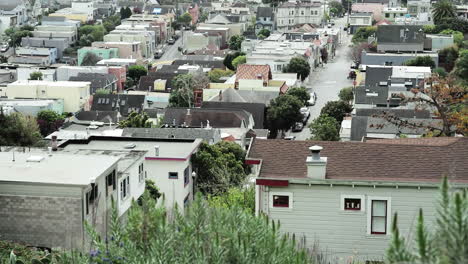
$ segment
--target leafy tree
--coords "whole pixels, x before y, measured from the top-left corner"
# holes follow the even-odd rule
[[[41,139],[42,139],[37,122],[35,118],[30,116],[26,116],[20,113],[14,113],[7,115],[4,113],[3,108],[0,108],[0,145],[15,146],[34,146],[40,144]]]
[[[232,61],[236,58],[240,56],[244,56],[246,55],[245,53],[236,51],[237,52],[232,53],[228,53],[225,58],[224,57],[223,63],[228,69],[234,71],[236,70],[234,66],[232,65]]]
[[[433,17],[435,24],[437,24],[444,18],[452,18],[456,17],[456,11],[455,7],[451,1],[447,0],[440,0],[442,1],[437,1],[432,7],[432,11]]]
[[[433,73],[439,75],[437,76],[442,77],[444,78],[448,76],[448,74],[446,70],[443,68],[439,67],[435,69],[434,68]]]
[[[351,113],[352,109],[352,108],[348,102],[342,101],[330,101],[325,104],[325,105],[321,110],[321,114],[319,115],[328,115],[329,117],[333,117],[338,123],[340,127],[342,121],[343,121],[345,115]]]
[[[81,66],[95,66],[102,58],[91,52],[87,52],[83,58],[82,63],[81,61]]]
[[[202,143],[198,151],[192,158],[193,165],[197,174],[196,183],[197,188],[204,194],[219,195],[225,193],[229,188],[236,187],[241,187],[245,182],[248,170],[247,165],[244,164],[245,156],[245,151],[237,144],[233,142],[222,141],[212,145]]]
[[[406,95],[402,94],[396,95],[402,99],[402,103],[415,103],[417,109],[426,109],[431,110],[436,117],[440,119],[440,123],[432,124],[428,124],[424,122],[412,121],[406,120],[387,112],[381,116],[392,124],[399,127],[405,127],[417,129],[424,129],[436,136],[452,136],[456,133],[464,135],[468,135],[468,122],[467,118],[468,114],[468,92],[466,88],[458,83],[451,77],[444,78],[436,75],[426,79],[426,87],[412,89],[412,95]]]
[[[369,37],[375,35],[377,30],[377,27],[373,26],[368,26],[370,27],[365,27],[359,28],[353,36],[352,41],[355,44],[365,42],[367,42]]]
[[[208,77],[211,82],[217,83],[221,83],[225,82],[220,79],[223,77],[228,77],[233,75],[234,73],[233,71],[227,70],[217,69],[213,69],[208,73]]]
[[[459,57],[456,62],[454,71],[456,75],[460,78],[465,81],[468,81],[468,50],[463,50],[459,53]]]
[[[122,20],[127,18],[131,17],[132,13],[131,9],[128,7],[124,8],[122,7],[120,11],[120,15]]]
[[[312,140],[327,141],[339,141],[340,139],[338,127],[340,126],[336,119],[325,114],[325,115],[321,114],[319,117],[313,120],[309,127],[312,135]]]
[[[93,35],[84,35],[80,36],[80,37],[78,41],[79,46],[83,47],[87,46],[91,46],[91,44],[95,41],[93,37],[91,36]]]
[[[192,107],[194,102],[194,89],[204,89],[208,87],[209,81],[208,77],[204,74],[182,74],[175,77],[172,82],[172,87],[171,94],[169,98],[169,105],[172,107]]]
[[[267,111],[267,121],[269,128],[271,131],[271,136],[276,136],[278,131],[285,132],[283,131],[288,130],[297,122],[301,122],[303,117],[299,110],[303,105],[301,101],[297,97],[287,94],[286,94],[271,100],[270,105]]]
[[[32,72],[30,75],[29,80],[43,80],[43,76],[42,72]]]
[[[257,34],[257,37],[260,39],[268,38],[269,37],[271,33],[270,30],[269,30],[265,28],[261,29]]]
[[[141,76],[146,76],[148,71],[147,72],[147,68],[141,65],[133,65],[128,68],[128,77],[134,80],[135,83],[139,83],[138,82]]]
[[[302,57],[295,57],[290,60],[289,64],[287,64],[283,70],[283,72],[290,73],[296,73],[298,78],[299,78],[303,81],[309,76],[311,68],[309,63]]]
[[[438,32],[435,25],[424,25],[423,28],[424,33],[427,34],[437,34]]]
[[[37,123],[39,127],[41,135],[45,137],[56,131],[63,125],[64,121],[64,120],[63,116],[54,111],[50,110],[43,110],[37,113]]]
[[[334,16],[338,16],[344,13],[344,9],[342,3],[337,1],[333,1],[329,3],[330,13]]]
[[[293,87],[295,88],[291,88],[287,91],[287,95],[288,94],[295,97],[301,101],[302,105],[307,105],[308,102],[310,98],[310,94],[305,87]]]
[[[232,50],[241,50],[241,45],[245,38],[244,36],[238,35],[234,35],[233,37],[232,35],[229,41],[229,48]]]
[[[354,98],[353,87],[346,87],[341,89],[338,96],[339,96],[340,100],[348,103],[352,102]]]
[[[156,185],[154,181],[149,179],[146,179],[145,182],[145,190],[150,198],[156,201],[162,196],[159,189]],[[137,203],[138,205],[142,206],[144,197],[143,195],[138,198]]]
[[[32,37],[33,35],[31,31],[29,30],[24,30],[23,28],[17,29],[19,28],[7,28],[4,33],[10,40],[9,45],[13,47],[16,47],[21,45],[22,38],[25,37]],[[25,28],[28,29],[30,28]]]
[[[96,90],[95,94],[98,95],[105,95],[110,94],[110,90],[108,89],[102,88],[100,88]]]
[[[459,51],[457,47],[456,46],[452,46],[443,49],[439,51],[439,65],[444,68],[447,72],[451,72],[453,69],[455,65],[455,63],[459,56]]]
[[[453,35],[454,41],[454,42],[458,47],[462,47],[463,46],[464,36],[462,32],[449,29],[446,29],[442,31],[438,34],[440,34]]]
[[[326,48],[322,48],[321,50],[320,48],[321,58],[322,62],[326,64],[328,60],[328,52]]]
[[[431,57],[429,56],[418,56],[405,62],[405,65],[408,66],[422,66],[431,67],[431,69],[435,68],[435,63]]]
[[[224,193],[220,195],[214,196],[209,195],[207,199],[208,204],[213,207],[218,208],[226,208],[228,209],[236,207],[243,208],[245,212],[254,215],[255,213],[255,189],[252,185],[244,188],[240,188],[234,187],[229,189]]]
[[[111,16],[107,17],[109,18],[104,19],[103,26],[105,28],[106,32],[109,32],[115,29],[116,27],[117,26],[121,24],[121,19],[119,16],[115,15]]]
[[[118,125],[119,128],[149,128],[152,126],[152,122],[150,121],[148,116],[145,112],[140,114],[136,112],[131,112],[127,118],[127,119],[120,121]]]
[[[245,64],[246,62],[246,57],[245,55],[243,56],[239,56],[235,58],[232,62],[232,66],[237,69],[238,65]]]
[[[362,51],[376,51],[376,45],[374,44],[370,44],[366,42],[361,42],[363,43],[355,43],[349,51],[348,56],[353,62],[360,64],[361,63],[361,59]]]
[[[125,8],[123,6],[120,8],[120,16],[122,20],[128,18],[126,17]]]
[[[95,41],[101,41],[103,40],[103,36],[106,34],[106,30],[103,25],[84,25],[79,28],[80,41],[83,36],[91,36],[94,42]]]
[[[183,25],[186,26],[190,25],[192,21],[192,19],[191,15],[187,12],[182,15],[178,17],[177,21],[178,23]]]
[[[403,263],[419,263],[426,264],[433,263],[466,263],[468,260],[468,251],[466,247],[468,240],[468,198],[466,191],[456,190],[451,191],[446,177],[444,176],[440,189],[439,201],[436,212],[434,224],[428,229],[424,221],[422,208],[419,212],[415,235],[410,237],[414,237],[414,241],[410,247],[401,236],[396,222],[394,220],[392,231],[392,239],[386,254],[386,263],[392,264]]]

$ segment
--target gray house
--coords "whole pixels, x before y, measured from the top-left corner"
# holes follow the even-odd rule
[[[335,142],[268,140],[254,140],[246,160],[247,164],[252,164],[256,179],[256,213],[265,213],[270,219],[281,222],[281,231],[294,235],[308,248],[316,246],[330,257],[336,257],[330,263],[341,262],[352,257],[355,262],[377,261],[382,259],[391,237],[392,216],[397,213],[402,236],[407,237],[414,232],[414,226],[420,207],[424,210],[426,222],[434,221],[439,185],[442,177],[446,174],[454,188],[468,188],[468,138],[423,138],[421,139],[387,139],[364,142]]]
[[[255,32],[257,33],[262,29],[267,29],[271,32],[276,29],[275,25],[275,21],[274,10],[272,7],[259,7],[257,8],[256,19]]]
[[[377,51],[380,52],[422,52],[424,48],[424,42],[425,34],[423,31],[422,26],[416,25],[382,25],[377,28]]]
[[[63,57],[63,52],[66,48],[70,47],[70,43],[68,39],[52,38],[27,37],[23,37],[22,39],[21,46],[24,47],[29,47],[50,48],[56,48],[57,50],[57,58],[60,59]]]
[[[412,53],[408,52],[402,53],[379,53],[369,52],[363,51],[361,55],[361,65],[378,65],[399,66],[404,65],[406,61],[413,59],[418,56],[429,56],[435,63],[435,67],[438,67],[438,52],[432,52]]]

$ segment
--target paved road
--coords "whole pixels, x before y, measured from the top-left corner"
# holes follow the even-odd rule
[[[301,132],[288,132],[287,134],[296,137],[296,140],[305,140],[311,138],[311,133],[307,126],[316,118],[320,115],[321,108],[329,101],[338,100],[338,93],[343,87],[352,86],[352,81],[347,79],[351,63],[351,60],[347,57],[351,36],[348,36],[343,30],[342,35],[342,43],[337,49],[335,58],[330,61],[322,68],[319,67],[316,71],[312,73],[307,88],[311,91],[317,92],[317,101],[314,106],[310,107],[311,115],[307,125]],[[346,18],[342,18],[336,21],[336,27],[344,26],[346,22]]]
[[[174,60],[179,59],[183,56],[182,55],[180,51],[178,51],[178,47],[180,47],[182,43],[182,37],[181,37],[172,45],[167,45],[166,43],[164,49],[165,51],[163,55],[160,59],[155,60],[155,62],[160,63],[166,61],[170,61]]]

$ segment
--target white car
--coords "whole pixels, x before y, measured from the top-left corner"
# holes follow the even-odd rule
[[[303,117],[308,118],[310,117],[310,111],[308,107],[303,107],[299,109],[301,110],[300,111],[303,116]]]
[[[312,106],[315,105],[317,98],[317,96],[315,92],[311,92],[310,94],[310,98],[308,102],[308,104]]]
[[[0,52],[4,52],[8,51],[9,47],[9,44],[5,43],[1,45],[0,48]]]

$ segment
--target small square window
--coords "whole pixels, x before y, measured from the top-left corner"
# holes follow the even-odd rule
[[[345,198],[344,201],[344,210],[359,211],[360,211],[362,207],[361,206],[361,199],[357,198]]]
[[[178,179],[178,173],[176,172],[169,172],[169,179]]]
[[[289,207],[289,196],[287,195],[273,195],[273,207]]]

